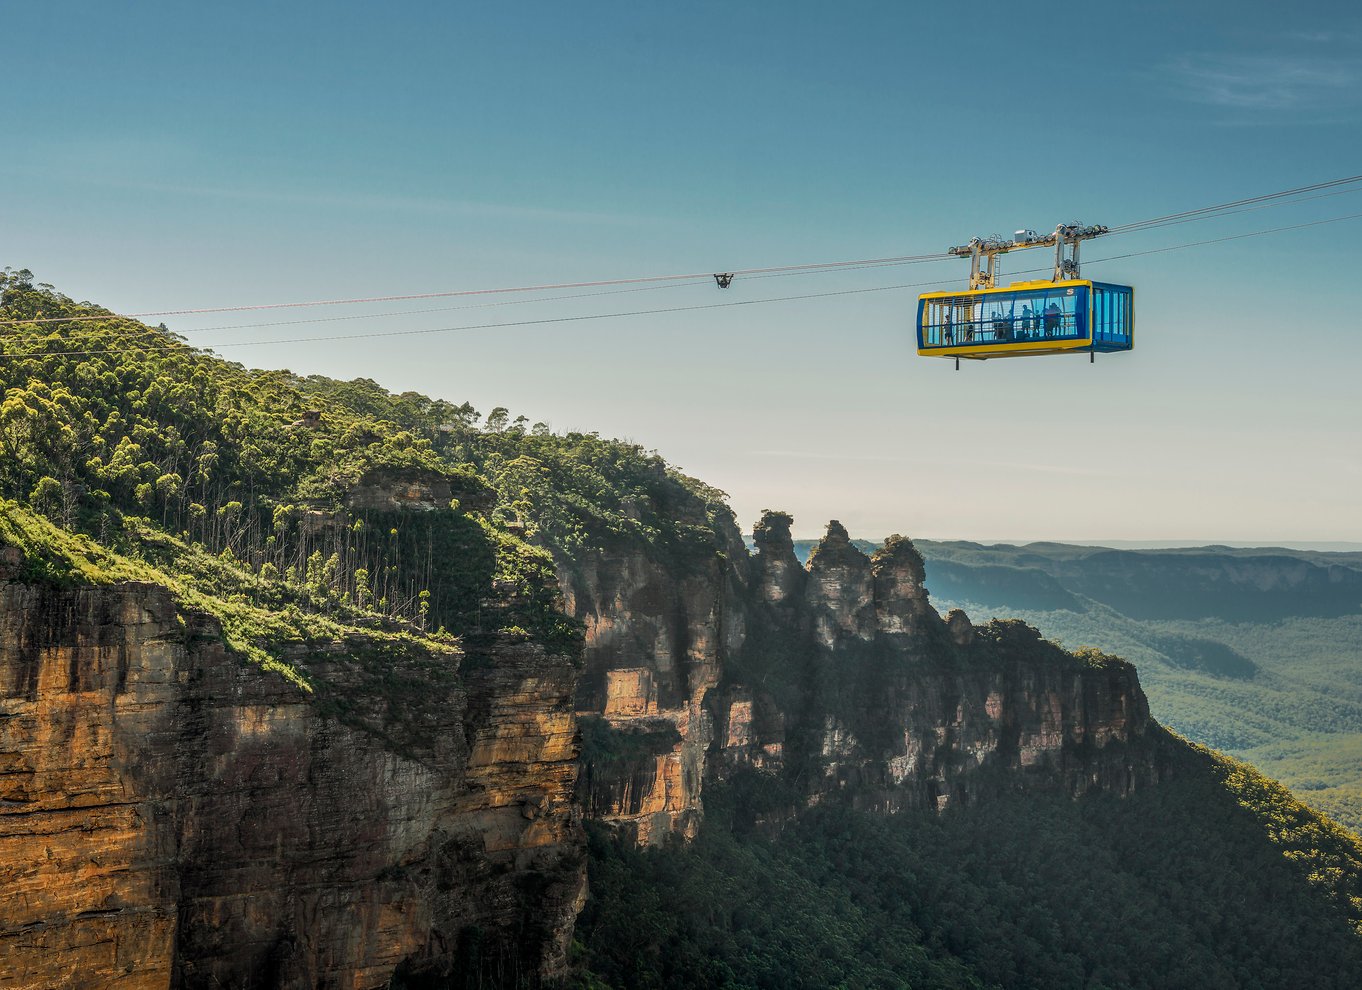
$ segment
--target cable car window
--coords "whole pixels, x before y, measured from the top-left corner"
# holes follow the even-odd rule
[[[925,347],[948,347],[985,344],[1001,344],[1035,340],[1088,337],[1087,285],[1061,285],[1010,292],[995,292],[923,300],[921,318],[921,345]]]
[[[1098,306],[1094,325],[1095,339],[1105,343],[1129,345],[1131,330],[1132,293],[1129,287],[1109,285],[1097,283],[1093,287],[1094,303]]]

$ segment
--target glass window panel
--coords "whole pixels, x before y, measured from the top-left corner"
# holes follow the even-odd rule
[[[1053,338],[1084,339],[1091,333],[1092,339],[1106,342],[1128,338],[1132,294],[1116,286],[1045,286],[1040,288],[948,297],[928,301],[922,307],[920,334],[924,346],[988,345]]]

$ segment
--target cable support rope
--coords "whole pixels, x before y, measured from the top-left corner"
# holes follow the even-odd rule
[[[182,334],[231,331],[235,330],[261,328],[304,325],[361,320],[374,320],[392,317],[472,310],[512,305],[520,305],[581,299],[709,284],[713,279],[705,279],[603,291],[521,299],[508,299],[491,302],[459,306],[390,311],[379,313],[371,313],[242,324],[232,324],[213,327],[197,327],[172,331]],[[158,333],[157,328],[149,328],[149,332]]]
[[[1083,264],[1098,263],[1204,246],[1236,240],[1283,232],[1303,229],[1362,218],[1362,212],[1347,215],[1303,223],[1232,235],[1174,246],[1152,249],[1088,261]]]
[[[24,320],[6,321],[3,325],[73,322],[115,318],[141,319],[151,317],[201,315],[218,313],[380,303],[412,300],[543,291],[703,279],[708,281],[714,277],[713,273],[705,272],[520,286],[308,301],[242,305],[76,317],[47,317]],[[947,260],[951,257],[944,252],[937,254],[904,256],[733,270],[727,274],[748,277],[771,274],[838,270],[867,266],[902,265]]]
[[[1083,266],[1088,266],[1113,261],[1199,247],[1236,240],[1301,229],[1362,218],[1362,212],[1339,217],[1227,236],[1217,238],[1099,258],[1087,259],[1083,261]],[[1053,272],[1053,268],[1049,266],[1041,268],[1025,269],[1009,273],[1013,276]]]
[[[497,307],[582,299],[709,284],[712,278],[584,293],[522,299],[510,299],[453,307],[441,307],[302,319],[179,329],[170,331],[179,335],[275,327],[308,325],[363,320],[374,320],[400,316],[421,315]],[[804,275],[827,274],[829,269],[811,272],[785,271],[750,276],[749,280],[753,280]],[[836,272],[870,270],[895,266],[898,262],[882,262],[839,268]],[[133,336],[158,336],[163,332],[159,328],[148,327],[135,332]],[[70,320],[114,320],[128,318],[115,315],[75,318]],[[0,326],[10,325],[0,321]]]
[[[68,317],[41,317],[22,320],[0,321],[0,326],[13,326],[144,318],[156,316],[181,316],[416,300],[625,285],[652,288],[667,287],[650,283],[676,283],[708,284],[714,273],[691,273],[487,289],[478,289],[298,302],[258,304],[121,314],[114,313]],[[1361,174],[1121,225],[1110,229],[1108,234],[1133,232],[1264,208],[1254,204],[1283,205],[1325,197],[1288,198],[1302,194],[1362,182]],[[757,278],[865,269],[952,260],[954,256],[945,253],[733,270],[729,275]],[[450,310],[432,309],[309,320],[237,325],[241,328],[379,318],[391,315],[413,315]],[[188,330],[193,333],[232,329],[223,327]],[[554,301],[568,297],[540,298],[531,301]],[[1257,236],[1253,233],[1226,238]],[[1290,226],[1276,230],[1298,229]],[[584,292],[580,297],[596,295]]]
[[[1199,247],[1231,241],[1308,228],[1362,218],[1362,212],[1347,215],[1303,223],[1226,236],[1176,245],[1150,249],[1102,258],[1086,259],[1082,262],[1084,266]],[[1053,271],[1050,267],[1013,272],[1014,275],[1029,274]]]
[[[1314,196],[1308,196],[1295,199],[1278,200],[1216,213],[1186,217],[1171,220],[1150,226],[1142,226],[1134,230],[1122,230],[1109,231],[1108,236],[1112,233],[1141,233],[1148,230],[1161,229],[1166,227],[1205,220],[1209,220],[1282,206],[1289,206],[1321,199],[1362,192],[1362,186],[1353,186]]]
[[[303,325],[361,320],[373,320],[391,317],[471,310],[512,305],[523,305],[557,301],[567,301],[605,296],[712,284],[712,276],[705,279],[603,291],[555,296],[505,300],[461,306],[390,311],[386,312],[310,318],[306,319],[204,327],[185,328],[173,331],[182,334],[190,334],[256,328]],[[899,263],[889,262],[810,272],[780,272],[750,276],[749,281],[763,279],[823,274],[894,267]],[[160,332],[151,327],[148,332]],[[122,317],[104,317],[104,319],[114,319]]]
[[[669,314],[852,295],[942,285],[955,284],[955,279],[892,285],[707,304],[610,313],[449,327],[379,331],[365,333],[293,338],[276,338],[253,341],[229,341],[209,345],[204,349],[289,343],[307,343],[422,335],[567,323],[591,320]],[[1362,218],[1362,212],[1338,217],[1279,227],[1089,260],[1085,264],[1096,264],[1308,228]],[[33,351],[14,353],[0,353],[0,358],[92,356],[133,350],[146,352],[173,350],[183,344],[166,342],[156,346],[136,344],[124,347],[70,351]],[[1048,267],[1013,272],[1018,275],[1050,271]]]
[[[1123,233],[1164,225],[1170,222],[1199,216],[1205,214],[1218,214],[1223,211],[1269,201],[1283,199],[1301,194],[1362,182],[1362,174],[1360,174],[1258,196],[1246,198],[1222,204],[1176,213],[1141,221],[1137,221],[1109,228],[1108,234]]]
[[[638,316],[656,315],[804,300],[943,285],[956,284],[957,278],[929,282],[892,285],[707,304],[610,313],[592,314],[465,326],[379,331],[366,333],[294,338],[275,338],[253,341],[231,341],[202,346],[201,350],[274,344],[319,342],[435,334],[488,329],[511,328]],[[28,357],[77,357],[136,351],[150,352],[172,350],[182,347],[193,349],[186,344],[166,341],[158,345],[134,344],[122,347],[68,351],[36,351],[13,353],[0,353],[0,359]]]

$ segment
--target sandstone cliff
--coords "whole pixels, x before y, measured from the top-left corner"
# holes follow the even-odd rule
[[[582,766],[588,812],[645,842],[658,841],[671,829],[689,834],[697,827],[704,781],[753,767],[794,786],[788,813],[837,795],[861,807],[886,809],[973,801],[992,791],[1022,787],[1060,788],[1074,795],[1095,787],[1122,794],[1158,779],[1163,771],[1145,700],[1132,667],[1112,657],[1070,655],[1019,622],[975,627],[961,611],[942,619],[929,603],[921,558],[908,540],[893,537],[872,559],[854,546],[843,526],[833,521],[805,567],[795,557],[788,515],[768,512],[755,529],[756,554],[735,572],[719,568],[667,586],[640,557],[613,562],[603,582],[601,569],[577,576],[570,600],[587,621],[586,682],[597,688],[578,692],[579,719],[604,722],[588,734]],[[674,662],[682,643],[684,664]]]
[[[493,986],[559,974],[584,895],[582,813],[643,844],[701,828],[705,782],[759,772],[783,786],[774,822],[829,799],[881,810],[977,801],[1004,788],[1132,791],[1164,773],[1144,698],[1131,667],[1110,657],[1074,658],[1017,622],[976,627],[959,611],[943,620],[929,604],[920,556],[898,537],[868,558],[835,522],[804,567],[795,558],[788,515],[768,513],[755,528],[756,555],[749,555],[730,516],[707,520],[714,538],[701,548],[622,543],[559,565],[566,607],[586,628],[583,668],[517,635],[472,636],[459,646],[375,644],[362,636],[298,646],[289,659],[307,668],[313,694],[230,653],[213,618],[180,608],[163,588],[142,583],[73,588],[22,579],[11,547],[0,581],[0,876],[11,895],[0,913],[0,987],[117,986],[375,987],[476,969]],[[398,494],[427,498],[416,479]]]
[[[700,822],[702,786],[713,729],[711,712],[705,701],[723,676],[726,660],[744,642],[747,552],[731,516],[721,519],[712,548],[698,554],[660,553],[652,546],[618,546],[564,566],[561,576],[567,610],[585,625],[585,663],[576,692],[577,710],[587,738],[600,743],[582,769],[579,791],[586,815],[627,828],[643,843],[660,841],[672,832],[692,836]]]
[[[179,609],[164,589],[149,585],[61,588],[14,580],[17,559],[10,547],[7,573],[0,573],[0,890],[0,987],[386,987],[394,975],[443,974],[477,956],[502,981],[560,970],[585,887],[580,822],[572,798],[575,750],[571,695],[575,671],[569,659],[502,637],[442,650],[377,651],[361,638],[328,644],[297,657],[318,687],[314,695],[227,652],[214,620]]]

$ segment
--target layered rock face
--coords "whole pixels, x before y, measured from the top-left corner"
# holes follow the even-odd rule
[[[495,639],[443,655],[381,653],[385,678],[410,696],[385,697],[366,688],[373,643],[341,642],[306,660],[319,697],[227,653],[213,620],[179,610],[162,588],[135,584],[67,590],[0,579],[0,890],[0,988],[223,986],[378,988],[399,976],[448,975],[477,955],[506,979],[559,971],[585,882],[580,820],[572,800],[576,752],[571,702],[574,666],[531,645]],[[432,682],[431,664],[449,666]]]
[[[701,789],[714,728],[706,699],[722,677],[725,659],[744,637],[742,564],[747,554],[734,525],[727,535],[727,550],[722,556],[692,561],[662,560],[636,549],[600,554],[561,573],[567,612],[583,621],[586,636],[585,665],[576,693],[578,718],[603,721],[622,754],[607,767],[604,760],[585,764],[578,790],[586,814],[631,832],[641,843],[659,842],[672,832],[693,837],[701,818]]]
[[[745,675],[756,683],[777,684],[784,725],[776,733],[748,730],[748,746],[724,746],[726,763],[768,762],[773,744],[780,743],[813,802],[840,792],[857,806],[889,809],[973,800],[993,788],[1029,786],[1060,787],[1076,795],[1094,786],[1121,794],[1157,779],[1161,771],[1145,699],[1132,666],[1113,658],[1075,659],[1020,623],[996,623],[977,628],[958,610],[943,620],[929,604],[922,560],[909,541],[892,536],[872,560],[852,545],[844,528],[834,521],[810,558],[804,594],[769,603],[783,610],[760,641],[748,644]],[[795,555],[786,540],[758,543],[757,575],[787,575]],[[811,648],[777,627],[790,625],[789,615],[805,617]],[[764,623],[756,613],[750,619],[754,630]],[[730,709],[727,738],[735,738]]]
[[[700,829],[705,782],[767,773],[793,795],[780,817],[821,801],[844,800],[863,808],[945,807],[1021,786],[1127,793],[1164,773],[1144,697],[1131,667],[1111,658],[1073,658],[1018,622],[976,627],[959,611],[942,620],[929,603],[921,559],[908,541],[894,537],[871,559],[833,522],[805,568],[796,561],[788,516],[769,512],[755,528],[756,555],[750,557],[731,521],[715,526],[716,545],[694,555],[642,545],[594,554],[560,571],[567,609],[586,627],[584,667],[512,637],[489,636],[454,648],[378,645],[356,636],[291,656],[318,688],[312,695],[228,652],[212,619],[180,611],[162,588],[139,584],[63,589],[16,580],[16,560],[0,557],[0,884],[0,988],[222,986],[366,988],[474,975],[488,985],[526,984],[563,971],[573,922],[584,897],[583,813],[644,844]]]
[[[490,511],[494,503],[493,493],[479,480],[467,474],[443,473],[434,470],[414,468],[382,468],[371,470],[351,483],[346,493],[346,504],[351,513],[394,511],[431,511],[446,508],[453,497],[467,510]]]
[[[975,627],[961,611],[942,619],[929,603],[921,558],[908,540],[894,537],[871,559],[853,545],[844,527],[834,521],[804,568],[795,557],[788,515],[768,512],[753,532],[756,551],[745,572],[702,589],[697,578],[688,591],[689,600],[727,603],[705,612],[705,642],[724,643],[722,671],[707,662],[703,679],[667,682],[666,703],[658,706],[649,693],[670,674],[670,660],[651,661],[645,635],[630,642],[626,671],[614,669],[609,649],[619,628],[638,628],[636,571],[617,570],[613,589],[588,622],[588,672],[607,688],[599,694],[578,692],[580,716],[603,718],[617,730],[669,712],[683,740],[653,764],[646,758],[593,761],[591,745],[583,755],[593,794],[618,795],[587,810],[606,821],[637,828],[639,839],[657,841],[664,827],[694,830],[702,782],[753,767],[794,783],[801,798],[787,810],[836,797],[865,808],[937,807],[978,799],[1001,788],[1054,787],[1076,794],[1095,787],[1122,794],[1156,780],[1164,772],[1146,701],[1132,667],[1114,658],[1074,658],[1019,622]],[[676,795],[664,770],[681,755],[683,815],[666,802]],[[627,800],[646,790],[653,804]]]

